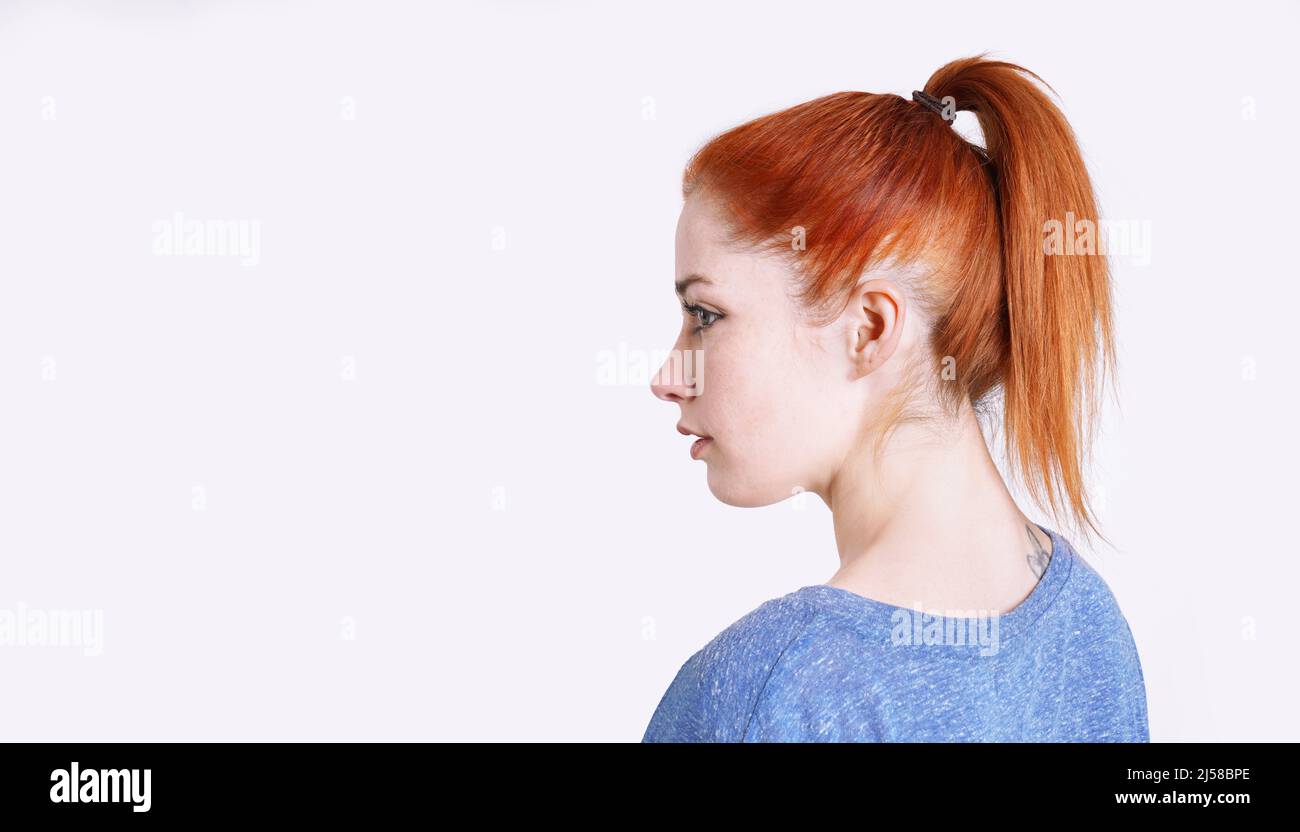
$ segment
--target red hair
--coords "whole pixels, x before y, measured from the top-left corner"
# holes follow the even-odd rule
[[[836,314],[846,308],[864,272],[882,266],[913,267],[903,286],[929,326],[929,387],[951,416],[964,401],[983,413],[1000,397],[1007,457],[1040,503],[1056,513],[1066,504],[1081,532],[1098,529],[1083,478],[1106,369],[1116,371],[1108,264],[1101,254],[1048,255],[1044,245],[1045,224],[1072,216],[1098,221],[1093,189],[1072,129],[1034,74],[1018,66],[978,56],[948,63],[931,76],[923,92],[976,115],[984,137],[984,151],[964,139],[940,114],[915,101],[891,94],[842,91],[749,121],[714,138],[693,155],[683,176],[683,196],[701,190],[720,205],[736,241],[789,258],[797,276],[797,296],[806,311]],[[914,418],[907,400],[922,388],[911,384],[885,410],[877,442],[901,422]],[[791,234],[802,228],[804,248],[793,247]]]

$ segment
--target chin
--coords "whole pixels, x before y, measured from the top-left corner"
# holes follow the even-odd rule
[[[743,481],[743,478],[737,478],[723,474],[710,465],[708,476],[708,487],[715,498],[726,505],[742,508],[754,508],[768,506],[789,498],[792,494],[783,488]]]

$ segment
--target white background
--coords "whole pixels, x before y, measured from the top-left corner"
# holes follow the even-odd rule
[[[681,167],[701,142],[746,119],[846,88],[907,95],[947,60],[982,52],[1032,68],[1055,88],[1084,148],[1107,217],[1151,223],[1151,263],[1116,262],[1122,405],[1109,407],[1095,473],[1112,550],[1083,552],[1114,590],[1140,648],[1154,740],[1300,740],[1293,604],[1299,576],[1295,530],[1297,237],[1297,3],[1252,1],[1214,12],[1187,4],[543,3],[4,3],[0,18],[0,609],[101,610],[104,648],[0,645],[0,738],[53,740],[308,739],[637,740],[678,666],[721,629],[766,599],[828,578],[838,565],[828,511],[815,497],[752,510],[718,504],[674,426],[679,414],[640,383],[598,384],[601,352],[669,350],[681,319],[671,286]],[[258,221],[261,259],[154,256],[154,223],[180,211],[188,218]]]

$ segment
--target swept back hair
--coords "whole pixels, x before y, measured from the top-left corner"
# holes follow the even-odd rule
[[[1000,400],[1007,459],[1037,501],[1057,515],[1067,507],[1079,532],[1099,531],[1084,479],[1106,372],[1115,375],[1111,285],[1105,255],[1053,252],[1045,242],[1046,228],[1069,217],[1098,222],[1094,191],[1072,129],[1036,75],[1016,65],[979,56],[954,61],[937,70],[914,98],[854,91],[831,94],[746,122],[713,138],[693,155],[683,174],[683,197],[700,190],[719,204],[735,242],[790,259],[797,277],[794,295],[811,317],[832,321],[855,296],[861,277],[877,268],[898,268],[911,302],[928,324],[929,368],[919,367],[920,380],[884,406],[881,423],[873,425],[878,443],[901,422],[920,417],[909,411],[909,398],[927,389],[952,417],[966,401],[982,415]],[[973,111],[984,136],[984,147],[969,142],[950,125],[947,113]],[[791,245],[794,231],[800,231],[802,246]]]

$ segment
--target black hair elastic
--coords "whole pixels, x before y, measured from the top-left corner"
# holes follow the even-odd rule
[[[912,100],[939,114],[949,126],[955,126],[956,110],[954,105],[951,119],[946,116],[943,101],[923,91],[912,92]],[[991,157],[987,150],[974,143],[967,142],[980,158],[983,163],[987,165],[992,163]]]
[[[951,118],[945,114],[945,108],[942,101],[923,91],[915,90],[912,94],[912,100],[921,104],[927,108],[938,114],[948,123],[955,123],[955,107]]]

